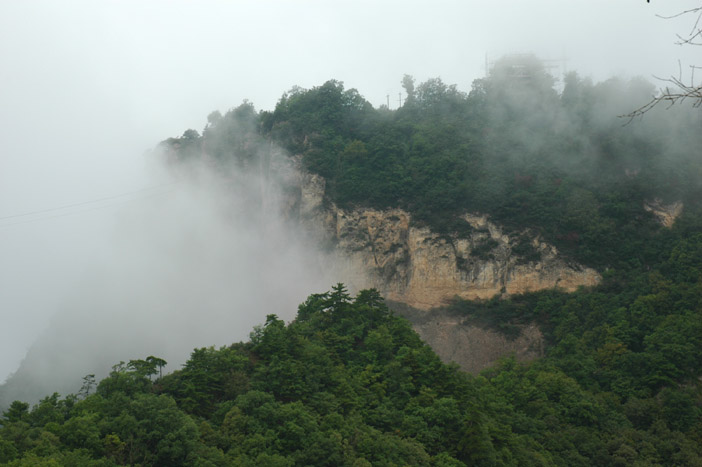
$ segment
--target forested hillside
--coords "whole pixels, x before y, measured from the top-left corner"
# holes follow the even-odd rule
[[[292,155],[302,155],[305,168],[326,178],[330,200],[341,206],[400,207],[410,211],[416,220],[446,233],[470,228],[457,217],[464,212],[488,213],[498,223],[516,229],[532,228],[580,263],[600,268],[647,266],[658,260],[649,239],[659,230],[652,214],[644,209],[644,201],[683,202],[686,211],[697,217],[702,189],[702,169],[698,155],[702,141],[700,112],[689,107],[655,108],[643,118],[631,121],[618,117],[650,99],[654,86],[640,79],[625,81],[615,78],[595,84],[573,72],[565,76],[560,94],[554,87],[554,80],[533,56],[497,62],[490,77],[475,81],[468,95],[436,78],[417,85],[409,75],[403,81],[407,97],[401,109],[374,108],[354,89],[345,89],[343,84],[332,80],[309,90],[295,88],[281,97],[274,111],[257,113],[248,101],[224,115],[213,111],[201,137],[195,129],[165,143],[176,144],[181,155],[203,152],[223,162],[253,163],[263,145],[273,142],[283,146]]]
[[[34,407],[16,401],[0,418],[0,463],[11,465],[623,465],[702,465],[702,160],[702,112],[687,107],[656,108],[633,122],[617,117],[650,100],[652,85],[640,80],[593,83],[571,72],[559,89],[537,60],[523,56],[520,62],[500,61],[487,79],[477,80],[468,94],[435,78],[420,84],[405,76],[406,101],[400,109],[374,108],[357,92],[334,80],[308,90],[296,88],[285,94],[272,112],[257,112],[248,101],[223,115],[213,111],[202,134],[192,129],[163,143],[173,161],[204,157],[220,166],[262,167],[274,144],[301,158],[304,169],[326,178],[328,202],[342,206],[401,207],[435,231],[458,235],[472,228],[459,217],[467,212],[483,213],[515,232],[528,228],[554,244],[571,259],[601,271],[602,284],[570,294],[555,290],[478,302],[454,301],[449,309],[479,325],[515,334],[524,323],[537,323],[546,337],[545,357],[526,365],[509,358],[474,377],[442,363],[402,319],[391,314],[376,290],[363,290],[353,299],[340,283],[327,293],[311,295],[288,325],[273,314],[251,333],[250,341],[221,348],[196,348],[183,368],[162,375],[163,360],[153,357],[121,363],[97,386],[88,375],[80,395],[50,396]],[[684,207],[672,225],[665,227],[646,206],[676,203]],[[524,241],[521,253],[528,261],[530,244]]]
[[[88,375],[80,395],[49,396],[30,410],[27,404],[17,401],[4,413],[0,433],[0,461],[13,465],[396,465],[699,465],[702,461],[700,393],[698,383],[702,345],[699,310],[700,284],[685,282],[677,286],[655,276],[636,299],[612,290],[568,296],[552,293],[520,298],[511,303],[521,313],[531,313],[549,322],[554,345],[547,357],[527,367],[510,360],[476,378],[440,362],[403,319],[392,316],[376,291],[362,291],[352,300],[341,284],[324,294],[311,295],[299,308],[297,317],[289,326],[273,315],[251,333],[251,341],[217,349],[197,348],[183,368],[161,377],[163,361],[154,357],[117,364],[110,375],[96,386]],[[655,313],[661,303],[670,307],[664,313]]]

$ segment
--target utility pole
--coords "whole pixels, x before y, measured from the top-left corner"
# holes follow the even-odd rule
[[[389,104],[390,101],[389,100],[390,95],[388,94],[386,95],[387,101],[387,105],[388,109],[390,109]]]
[[[402,107],[402,93],[400,93],[402,92],[398,93],[399,97],[399,107]]]

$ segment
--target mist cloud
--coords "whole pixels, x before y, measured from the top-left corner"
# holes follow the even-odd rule
[[[306,236],[284,213],[285,197],[275,176],[255,170],[217,167],[216,173],[206,160],[200,159],[167,168],[159,164],[152,171],[153,184],[168,188],[140,200],[119,216],[107,250],[98,255],[76,289],[72,291],[46,331],[32,347],[20,368],[0,393],[0,406],[16,399],[35,399],[53,391],[66,392],[77,390],[82,376],[89,373],[104,375],[114,363],[155,355],[168,360],[170,370],[177,369],[195,347],[226,345],[247,339],[254,326],[263,322],[267,314],[274,313],[287,321],[293,318],[297,307],[310,293],[323,291],[340,278],[332,271],[329,258],[306,240]]]

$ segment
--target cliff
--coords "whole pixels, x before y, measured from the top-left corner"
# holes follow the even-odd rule
[[[647,200],[644,201],[643,208],[654,215],[657,221],[664,227],[671,228],[677,219],[682,214],[683,208],[683,204],[680,200],[669,204],[664,204],[661,200],[657,198],[651,201]]]
[[[531,360],[542,355],[543,335],[535,325],[521,327],[519,337],[510,339],[498,332],[473,325],[465,318],[437,309],[453,298],[482,299],[554,288],[572,292],[579,287],[596,285],[601,277],[595,270],[567,262],[558,255],[558,250],[527,231],[508,235],[485,215],[467,214],[463,217],[470,227],[470,233],[447,235],[440,235],[423,226],[413,225],[410,213],[399,209],[342,209],[325,200],[325,180],[317,175],[300,172],[298,182],[297,215],[320,240],[329,244],[342,267],[344,281],[353,289],[375,287],[386,297],[393,308],[412,322],[415,330],[437,353],[445,362],[457,362],[464,370],[475,373],[493,364],[501,357],[513,355],[520,360]]]
[[[464,218],[471,228],[469,235],[440,235],[426,227],[413,225],[410,214],[400,209],[379,210],[371,209],[346,210],[324,202],[324,179],[315,175],[305,173],[301,176],[300,217],[320,227],[339,255],[347,262],[346,268],[354,287],[375,287],[389,299],[424,311],[439,306],[456,296],[465,299],[485,299],[504,294],[516,294],[554,288],[572,292],[579,287],[596,285],[601,278],[595,270],[567,262],[558,255],[557,249],[527,231],[508,235],[485,215],[466,214]],[[516,249],[525,250],[530,252],[528,259],[516,253]]]

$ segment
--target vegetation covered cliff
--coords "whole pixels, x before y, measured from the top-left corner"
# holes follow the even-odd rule
[[[537,259],[543,248],[561,253],[569,264],[598,269],[650,267],[657,259],[649,240],[659,231],[660,206],[672,206],[674,213],[664,221],[670,223],[684,209],[696,216],[702,191],[702,173],[698,159],[700,114],[693,109],[679,108],[667,113],[662,109],[630,123],[618,117],[652,94],[652,85],[640,80],[625,82],[615,78],[596,85],[572,73],[566,76],[560,93],[536,59],[526,57],[517,63],[506,59],[495,66],[490,77],[475,81],[468,95],[436,78],[416,86],[408,75],[403,81],[408,97],[400,109],[374,108],[354,89],[345,89],[342,83],[332,80],[310,90],[295,88],[282,96],[274,111],[257,113],[248,101],[224,115],[213,111],[201,136],[195,129],[162,143],[174,160],[207,159],[214,165],[255,168],[268,175],[281,169],[277,160],[291,157],[304,175],[297,181],[285,180],[290,193],[301,202],[300,213],[307,215],[317,208],[338,219],[322,219],[340,235],[361,236],[348,230],[359,215],[372,223],[373,212],[401,218],[416,232],[425,227],[439,238],[478,238],[481,230],[497,229],[510,239],[511,251],[521,264]],[[482,257],[489,257],[495,243],[486,241],[477,248]],[[515,78],[514,69],[527,70]],[[500,241],[491,232],[489,240]]]

